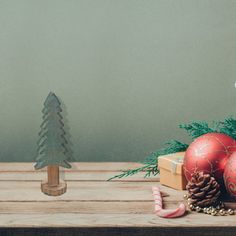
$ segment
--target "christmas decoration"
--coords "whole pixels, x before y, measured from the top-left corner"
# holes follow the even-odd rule
[[[186,208],[184,204],[182,203],[180,203],[179,207],[175,209],[163,209],[162,198],[160,191],[161,190],[157,187],[152,187],[153,194],[154,198],[155,206],[155,212],[157,216],[164,218],[174,218],[179,217],[184,215],[186,211]]]
[[[186,180],[183,169],[183,164],[184,152],[177,152],[179,153],[170,154],[161,156],[160,155],[158,159],[158,163],[160,174],[160,183],[167,186],[171,187],[175,189],[182,190],[186,189],[187,180]]]
[[[190,145],[187,150],[185,154],[184,163],[184,167],[185,175],[188,181],[191,179],[191,173],[198,171],[204,171],[205,173],[209,173],[215,177],[217,182],[223,183],[223,173],[226,162],[232,152],[236,150],[236,144],[234,139],[227,135],[219,133],[209,133],[201,136],[196,139]]]
[[[134,169],[128,170],[123,171],[123,173],[112,177],[109,179],[107,180],[109,181],[116,178],[121,178],[131,176],[143,171],[146,172],[145,176],[143,177],[149,177],[152,175],[156,176],[159,172],[158,165],[158,157],[162,155],[165,155],[173,153],[185,151],[188,146],[188,145],[181,142],[174,140],[172,140],[166,143],[166,147],[161,149],[157,151],[152,153],[151,155],[147,156],[143,163],[144,164],[142,167]]]
[[[120,174],[110,178],[109,180],[116,178],[121,178],[129,176],[134,175],[140,172],[145,172],[145,177],[149,177],[152,175],[156,176],[159,172],[158,165],[158,158],[159,156],[177,152],[186,151],[189,145],[176,140],[172,140],[167,143],[167,147],[163,148],[151,153],[150,155],[145,158],[143,162],[142,161],[143,166],[138,168],[129,170],[125,170]],[[220,121],[213,121],[212,123],[208,123],[204,121],[194,121],[188,124],[181,124],[179,127],[187,132],[192,138],[194,140],[202,135],[209,133],[219,133],[226,134],[236,140],[236,119],[230,117]]]
[[[230,118],[225,118],[225,120],[221,121],[214,121],[210,123],[210,124],[204,121],[194,121],[188,124],[181,124],[179,127],[182,129],[186,130],[188,134],[192,137],[193,140],[203,135],[203,134],[212,133],[220,133],[225,134],[233,138],[234,139],[236,139],[236,119],[229,117]]]
[[[233,215],[234,211],[231,209],[226,209],[223,202],[220,201],[221,195],[220,189],[220,185],[216,182],[215,178],[209,174],[205,174],[204,172],[194,172],[191,179],[188,183],[187,186],[188,193],[184,195],[184,199],[186,199],[188,204],[188,206],[191,211],[195,211],[199,213],[203,213],[208,214],[214,216],[222,216]]]
[[[220,205],[219,205],[215,207],[212,206],[208,207],[201,208],[199,207],[194,207],[193,205],[189,205],[191,206],[189,207],[191,211],[195,211],[201,213],[203,213],[214,216],[223,216],[232,215],[234,214],[234,210],[230,209],[226,209],[223,205],[223,207]]]
[[[66,183],[62,181],[59,183],[59,166],[67,168],[71,167],[68,161],[72,159],[67,149],[68,143],[65,137],[65,132],[63,128],[64,124],[62,123],[63,118],[61,114],[62,110],[60,101],[54,93],[50,92],[44,103],[43,116],[43,122],[41,126],[41,130],[39,134],[38,149],[37,148],[38,154],[36,158],[36,162],[35,169],[40,169],[47,166],[47,170],[48,178],[47,182],[42,182],[41,187],[42,192],[46,194],[55,196],[63,194],[66,190]]]
[[[188,203],[197,207],[197,206],[202,208],[204,207],[208,207],[216,204],[219,202],[219,198],[221,193],[220,190],[220,186],[216,181],[214,177],[209,174],[205,174],[202,172],[195,172],[192,176],[186,187],[186,188],[188,192]]]
[[[188,206],[190,210],[191,211],[195,211],[199,213],[203,213],[208,214],[214,216],[223,216],[232,215],[234,214],[234,210],[229,208],[230,209],[226,209],[223,202],[220,202],[216,205],[211,206],[202,208],[189,203],[189,200],[188,202]],[[184,199],[189,199],[189,197],[188,195],[184,195]]]
[[[236,198],[236,152],[234,152],[230,157],[227,162],[225,167],[224,174],[224,181],[227,192],[233,197]]]

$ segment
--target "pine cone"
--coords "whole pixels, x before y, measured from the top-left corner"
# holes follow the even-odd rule
[[[188,191],[188,198],[189,203],[195,206],[204,207],[212,206],[213,205],[217,204],[218,201],[221,193],[220,190],[220,186],[217,182],[214,177],[213,177],[209,174],[205,174],[202,172],[197,172],[193,174],[191,179],[188,183],[186,187]]]

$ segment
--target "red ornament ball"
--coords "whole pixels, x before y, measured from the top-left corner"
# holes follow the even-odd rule
[[[227,192],[233,197],[236,197],[236,152],[234,152],[230,157],[227,162],[225,168],[223,178],[224,176],[224,181]]]
[[[223,172],[227,161],[230,156],[236,149],[236,141],[231,137],[227,135],[220,133],[209,133],[201,136],[196,139],[190,145],[187,150],[185,154],[184,161],[184,172],[187,179],[189,181],[191,177],[191,174],[197,171],[203,171],[204,173],[208,173],[214,176],[217,182],[223,183]]]

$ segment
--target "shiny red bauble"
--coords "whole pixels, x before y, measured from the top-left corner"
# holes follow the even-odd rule
[[[201,171],[212,174],[219,183],[223,183],[223,172],[227,161],[230,156],[236,149],[236,141],[231,137],[227,135],[220,133],[209,133],[201,136],[196,139],[190,145],[187,150],[185,154],[184,161],[184,172],[187,179],[189,181],[191,177],[191,174],[197,171]]]
[[[227,191],[232,197],[236,197],[236,152],[234,152],[230,157],[227,162],[225,167],[224,174],[224,183]]]

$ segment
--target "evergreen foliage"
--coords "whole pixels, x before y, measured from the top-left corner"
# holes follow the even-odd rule
[[[210,133],[211,132],[215,132],[215,130],[214,129],[210,127],[208,123],[204,121],[200,121],[198,122],[196,121],[191,122],[193,123],[187,124],[182,124],[178,126],[182,129],[185,129],[190,136],[194,139],[195,139],[200,136],[204,134]]]
[[[166,155],[172,153],[184,151],[188,148],[189,145],[176,140],[172,140],[167,142],[165,147],[154,152],[145,158],[143,162],[142,161],[143,166],[139,168],[128,170],[124,170],[122,173],[111,178],[109,180],[116,178],[121,178],[126,177],[137,174],[139,172],[145,172],[144,177],[149,177],[152,175],[156,176],[159,172],[158,167],[158,157],[162,155]],[[235,139],[236,139],[236,119],[230,117],[221,121],[208,123],[204,121],[194,121],[188,124],[182,124],[178,127],[185,130],[193,140],[204,134],[213,132],[222,133],[227,135]]]
[[[38,146],[37,153],[35,169],[39,169],[49,165],[56,165],[61,166],[67,168],[71,167],[68,162],[71,158],[69,157],[68,152],[67,145],[68,143],[65,137],[65,132],[63,128],[64,126],[63,121],[62,123],[63,118],[61,114],[62,110],[60,101],[54,93],[50,92],[44,103],[43,114],[43,121],[41,125],[41,130],[39,133],[39,139],[37,143]]]
[[[235,139],[236,139],[236,119],[232,118],[233,117],[229,117],[227,118],[226,118],[222,121],[214,121],[210,123],[208,123],[204,121],[194,121],[188,124],[181,124],[179,127],[182,129],[186,130],[188,134],[193,138],[191,139],[195,139],[200,136],[204,134],[213,132],[222,133],[227,135]]]
[[[233,117],[228,117],[230,118],[226,118],[224,121],[220,121],[218,125],[218,132],[220,132],[230,136],[235,139],[236,139],[236,119],[231,118]]]
[[[134,175],[138,173],[139,172],[145,172],[147,173],[143,176],[146,178],[146,177],[150,177],[152,175],[156,176],[159,172],[158,167],[158,157],[162,155],[166,155],[171,153],[184,151],[187,149],[188,145],[180,142],[176,140],[172,140],[166,143],[166,147],[158,150],[152,153],[148,156],[145,159],[142,163],[144,164],[142,167],[130,170],[126,170],[122,172],[124,173],[115,176],[109,179],[110,180],[117,178],[121,178]]]

